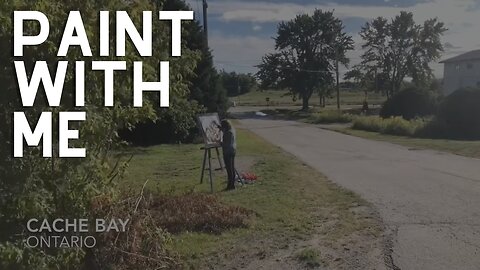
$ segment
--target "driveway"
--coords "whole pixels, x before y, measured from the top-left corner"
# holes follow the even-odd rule
[[[397,268],[410,270],[445,269],[480,270],[480,160],[427,150],[412,150],[402,146],[354,137],[322,129],[316,126],[291,121],[277,120],[243,112],[238,114],[241,125],[297,157],[305,163],[323,173],[332,181],[358,194],[371,203],[377,208],[393,238],[393,262]]]

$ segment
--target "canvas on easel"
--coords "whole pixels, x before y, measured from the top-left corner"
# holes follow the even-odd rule
[[[220,121],[219,117],[217,113],[212,113],[208,114],[205,114],[198,116],[198,120],[199,128],[201,129],[205,144],[206,145],[220,145],[222,137],[222,133],[219,127],[220,123]]]
[[[201,148],[204,152],[201,179],[200,183],[203,183],[204,174],[207,163],[208,162],[209,177],[210,183],[211,192],[213,192],[213,183],[212,172],[211,157],[212,159],[211,150],[215,149],[220,167],[220,170],[223,170],[223,166],[221,161],[219,149],[221,147],[222,133],[220,126],[220,121],[219,117],[217,113],[211,113],[207,114],[199,115],[197,119],[198,126],[202,133],[204,140],[205,146]]]

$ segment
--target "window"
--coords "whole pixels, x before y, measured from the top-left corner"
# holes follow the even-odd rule
[[[467,63],[467,69],[472,69],[473,67],[473,63]]]
[[[478,81],[476,85],[478,86],[476,87],[480,87],[480,81]]]

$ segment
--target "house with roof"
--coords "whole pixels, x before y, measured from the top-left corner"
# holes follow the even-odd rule
[[[444,64],[444,69],[443,90],[446,96],[457,90],[462,88],[471,87],[480,87],[480,50],[474,50],[440,62]]]

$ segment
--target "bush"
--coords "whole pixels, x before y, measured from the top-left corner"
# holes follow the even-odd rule
[[[373,132],[381,132],[384,128],[385,123],[383,119],[376,116],[369,116],[365,117],[358,117],[354,119],[352,127],[353,129],[362,130]]]
[[[153,120],[148,120],[138,124],[134,127],[129,129],[124,129],[119,132],[120,138],[136,146],[148,146],[166,143],[191,143],[198,134],[198,129],[196,121],[197,114],[204,113],[205,109],[198,105],[196,101],[178,100],[171,104],[169,110],[165,110],[159,109],[157,113],[159,119]]]
[[[380,112],[380,116],[384,118],[399,116],[403,117],[405,119],[409,120],[413,119],[417,117],[421,117],[435,114],[437,107],[437,100],[431,92],[413,87],[411,87],[401,91],[385,102]]]
[[[143,269],[183,269],[180,258],[177,253],[172,250],[172,239],[170,233],[158,226],[157,217],[152,206],[157,198],[150,194],[143,194],[143,190],[141,195],[130,193],[121,195],[117,201],[107,197],[100,197],[96,200],[92,201],[92,207],[95,217],[108,220],[115,218],[120,218],[124,220],[129,219],[128,230],[124,232],[111,231],[97,234],[97,245],[92,249],[87,252],[84,266],[80,269],[114,269],[118,270]]]
[[[352,115],[348,114],[345,114],[340,111],[334,110],[329,110],[331,111],[326,111],[318,113],[313,114],[309,117],[308,122],[316,124],[322,124],[341,123],[348,123],[352,122]]]
[[[418,129],[423,126],[423,121],[419,120],[409,120],[411,121],[406,120],[401,117],[396,117],[392,118],[383,120],[386,122],[383,131],[382,129],[382,133],[391,135],[404,136],[411,136],[415,135]]]
[[[409,120],[411,121],[406,120],[401,117],[395,117],[384,119],[374,116],[367,117],[357,117],[353,122],[353,129],[361,130],[399,136],[415,136],[418,132],[424,128],[426,121],[419,119]]]
[[[435,121],[436,122],[431,124],[437,126],[430,128],[436,133],[435,135],[443,137],[448,137],[472,139],[476,139],[480,138],[480,89],[474,89],[468,88],[456,91],[447,97],[441,104]]]

